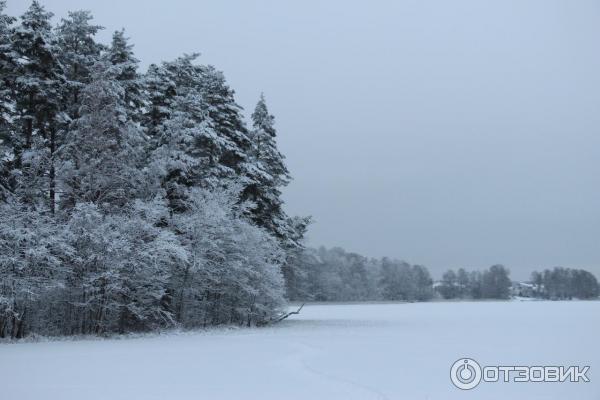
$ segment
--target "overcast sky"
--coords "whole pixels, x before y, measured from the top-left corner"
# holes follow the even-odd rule
[[[289,214],[313,215],[315,222],[310,228],[309,245],[338,246],[373,257],[385,255],[427,265],[435,275],[450,267],[480,268],[503,262],[517,278],[527,278],[531,270],[558,265],[587,268],[600,275],[600,1],[457,0],[417,1],[274,1],[41,0],[58,17],[66,16],[67,10],[89,9],[106,29],[99,38],[106,42],[113,30],[125,27],[145,68],[150,63],[173,59],[185,52],[202,52],[201,62],[211,64],[224,71],[241,104],[250,113],[262,90],[276,119],[280,144],[295,180],[284,192]],[[30,1],[9,0],[8,13],[20,15]]]

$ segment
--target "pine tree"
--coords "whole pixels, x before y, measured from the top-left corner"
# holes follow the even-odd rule
[[[64,119],[61,113],[61,100],[65,83],[62,67],[57,56],[57,50],[52,33],[50,21],[53,14],[45,10],[36,0],[31,5],[21,18],[21,24],[15,28],[12,37],[14,49],[19,59],[15,87],[16,105],[19,112],[14,122],[22,127],[22,135],[16,147],[17,157],[17,169],[22,169],[22,177],[19,186],[21,196],[30,204],[35,205],[48,199],[50,211],[54,212],[56,197],[55,157],[59,141],[57,136],[59,127]]]
[[[16,56],[12,48],[11,39],[11,25],[16,19],[3,13],[6,6],[6,0],[0,0],[0,80],[3,84],[0,87],[0,134],[6,135],[14,109],[13,101],[11,91],[15,77],[14,73],[17,66],[17,61]]]
[[[197,69],[201,75],[201,89],[205,102],[209,105],[208,116],[213,122],[215,131],[225,140],[226,146],[222,149],[219,159],[219,163],[232,171],[232,175],[239,177],[248,185],[256,181],[257,171],[250,161],[250,155],[252,144],[241,113],[243,109],[236,102],[234,98],[234,92],[227,84],[223,73],[210,66],[198,66]]]
[[[68,13],[68,18],[62,20],[56,31],[59,59],[64,69],[65,75],[68,81],[68,93],[65,106],[69,116],[73,119],[77,117],[80,100],[79,96],[83,86],[89,82],[91,78],[91,68],[97,62],[104,47],[95,41],[94,37],[103,27],[89,23],[93,18],[89,11],[75,11]]]
[[[206,114],[207,107],[201,96],[190,93],[185,96],[176,96],[173,100],[170,118],[166,120],[159,126],[157,134],[158,147],[154,150],[151,156],[154,174],[161,181],[157,184],[166,191],[171,208],[176,211],[184,211],[187,200],[187,194],[190,188],[197,187],[216,186],[219,181],[217,177],[226,173],[220,170],[216,155],[222,146],[221,138],[216,134]]]
[[[246,190],[246,195],[258,205],[253,212],[253,218],[257,224],[264,227],[277,237],[285,241],[290,235],[287,217],[282,209],[281,189],[289,183],[291,178],[288,170],[284,163],[284,156],[279,152],[276,142],[276,131],[274,127],[274,118],[268,111],[264,96],[262,95],[252,115],[253,129],[251,133],[252,143],[251,158],[257,171],[256,177]]]
[[[194,187],[214,188],[227,186],[228,182],[239,181],[247,185],[251,180],[249,170],[245,169],[248,152],[247,147],[241,148],[239,144],[250,145],[238,107],[233,100],[232,93],[225,84],[222,76],[210,68],[194,64],[197,54],[182,56],[171,62],[152,67],[146,80],[151,107],[146,115],[145,122],[154,147],[152,159],[157,160],[154,164],[159,167],[158,176],[162,177],[160,185],[167,191],[167,196],[174,210],[181,211],[185,204],[188,189]],[[232,160],[240,160],[238,164]]]
[[[119,31],[115,31],[113,35],[111,45],[108,50],[108,58],[113,65],[120,68],[120,72],[116,78],[121,84],[124,90],[124,103],[127,109],[129,117],[134,120],[139,120],[142,113],[142,108],[145,104],[142,92],[142,86],[141,79],[138,73],[138,68],[139,60],[136,59],[133,52],[133,45],[128,43],[128,38],[124,36],[124,29]]]
[[[254,146],[255,157],[259,162],[263,164],[263,168],[271,176],[274,186],[279,187],[287,185],[291,178],[288,170],[284,163],[284,156],[278,151],[276,141],[276,131],[274,127],[274,116],[269,113],[264,96],[262,93],[260,99],[252,115],[253,127],[252,137]]]
[[[287,293],[292,296],[303,291],[302,284],[303,265],[305,257],[304,237],[311,222],[311,217],[296,217],[287,217],[285,225],[279,225],[279,227],[285,227],[284,236],[285,240],[279,239],[280,244],[286,255],[281,267],[286,286]]]
[[[159,128],[162,122],[170,116],[170,104],[171,100],[175,95],[175,83],[171,80],[167,71],[163,65],[151,64],[142,79],[144,95],[147,102],[147,107],[142,116],[142,123],[151,141],[151,147],[155,147]]]
[[[119,72],[119,68],[113,69],[108,61],[104,60],[93,65],[91,73],[92,81],[81,90],[81,116],[72,123],[69,131],[68,142],[65,146],[65,167],[63,173],[64,196],[63,205],[69,208],[80,202],[89,202],[108,207],[122,207],[135,197],[140,185],[141,176],[140,171],[143,160],[143,136],[139,128],[128,118],[122,98],[124,90],[115,78]]]
[[[4,14],[4,10],[6,6],[6,0],[0,0],[0,109],[0,200],[6,200],[14,190],[15,182],[12,170],[13,170],[15,158],[15,150],[18,140],[13,123],[15,116],[15,100],[13,95],[14,83],[16,78],[15,73],[17,66],[17,59],[12,47],[11,38],[11,25],[16,19]]]
[[[281,189],[290,183],[291,177],[284,161],[284,157],[277,148],[276,138],[277,134],[274,124],[274,117],[269,113],[264,96],[262,94],[252,115],[253,128],[250,134],[252,144],[249,156],[249,164],[253,166],[251,175],[243,196],[256,204],[251,216],[254,222],[265,229],[280,241],[281,245],[287,256],[282,266],[282,271],[285,279],[288,292],[292,294],[300,290],[296,287],[299,280],[301,256],[303,249],[303,238],[310,221],[309,217],[299,217],[291,218],[286,215],[281,197]]]

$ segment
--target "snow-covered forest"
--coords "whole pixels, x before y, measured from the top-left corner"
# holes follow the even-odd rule
[[[535,271],[532,273],[531,280],[534,286],[534,295],[548,299],[568,299],[577,298],[588,299],[597,298],[600,294],[600,287],[596,277],[588,271],[580,269],[575,269],[556,267],[552,269],[547,269],[541,272]]]
[[[22,337],[29,334],[60,335],[139,331],[174,325],[192,327],[225,324],[264,325],[284,307],[285,281],[301,248],[308,218],[287,216],[282,206],[281,189],[292,179],[277,148],[273,116],[269,112],[263,96],[247,122],[223,74],[211,66],[199,64],[194,53],[141,70],[125,31],[115,31],[110,44],[99,43],[94,37],[101,28],[87,11],[73,11],[54,28],[51,13],[35,0],[19,19],[4,14],[5,1],[0,1],[0,253],[0,337]]]
[[[595,276],[587,270],[556,267],[551,270],[547,269],[542,272],[534,271],[531,275],[530,282],[526,283],[526,293],[511,286],[518,284],[509,280],[509,272],[503,265],[495,265],[484,271],[467,271],[463,268],[459,268],[456,272],[452,269],[445,272],[436,288],[437,292],[445,299],[477,299],[488,298],[507,299],[511,297],[511,287],[514,295],[537,298],[557,300],[568,299],[595,299],[600,295],[600,286]]]
[[[388,258],[372,259],[337,248],[327,249],[323,247],[318,249],[306,248],[300,253],[300,257],[289,283],[288,295],[291,300],[340,301],[371,301],[375,300],[398,301],[424,301],[433,298],[433,281],[426,267]]]
[[[290,300],[305,301],[425,301],[433,299],[467,299],[471,300],[488,299],[505,300],[515,296],[557,300],[562,299],[594,299],[600,295],[600,286],[595,276],[587,270],[557,267],[540,272],[534,271],[528,283],[511,281],[510,270],[502,265],[498,264],[482,270],[450,269],[444,273],[439,281],[434,281],[426,267],[388,258],[372,259],[338,248],[327,249],[321,246],[319,249],[307,248],[299,253],[299,259],[289,280],[287,293]],[[524,284],[528,290],[520,294],[519,286]]]
[[[436,284],[426,267],[388,258],[372,259],[337,248],[304,248],[304,237],[311,218],[286,215],[281,194],[292,178],[277,144],[275,122],[262,95],[247,121],[221,71],[199,62],[197,54],[189,54],[141,69],[125,30],[115,31],[109,44],[95,39],[101,29],[89,11],[73,11],[55,25],[52,13],[35,0],[21,17],[5,15],[6,1],[0,0],[0,337],[20,338],[33,334],[52,336],[136,332],[175,326],[189,328],[222,325],[266,325],[286,311],[286,301],[425,301],[433,298],[506,299],[512,295],[508,269],[497,264],[484,271],[449,270]],[[598,280],[588,271],[559,268],[532,275],[533,296],[551,299],[598,297]]]

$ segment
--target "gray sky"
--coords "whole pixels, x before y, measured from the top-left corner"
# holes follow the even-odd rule
[[[370,256],[389,256],[427,265],[435,275],[450,267],[478,268],[501,262],[510,268],[515,278],[526,278],[532,269],[560,265],[590,269],[600,276],[600,3],[596,1],[503,0],[407,1],[274,1],[42,0],[49,10],[61,17],[69,10],[89,9],[107,30],[99,37],[106,42],[113,30],[125,27],[144,66],[195,51],[202,53],[201,62],[212,64],[224,71],[241,104],[250,112],[262,90],[276,119],[280,143],[295,180],[284,192],[289,213],[314,216],[316,222],[310,229],[309,245],[339,246]],[[9,0],[9,14],[20,14],[30,2],[23,0]]]

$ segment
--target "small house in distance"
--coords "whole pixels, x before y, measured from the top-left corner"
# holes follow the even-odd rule
[[[535,297],[536,293],[536,285],[532,283],[528,282],[512,282],[511,291],[511,296],[516,297]]]

